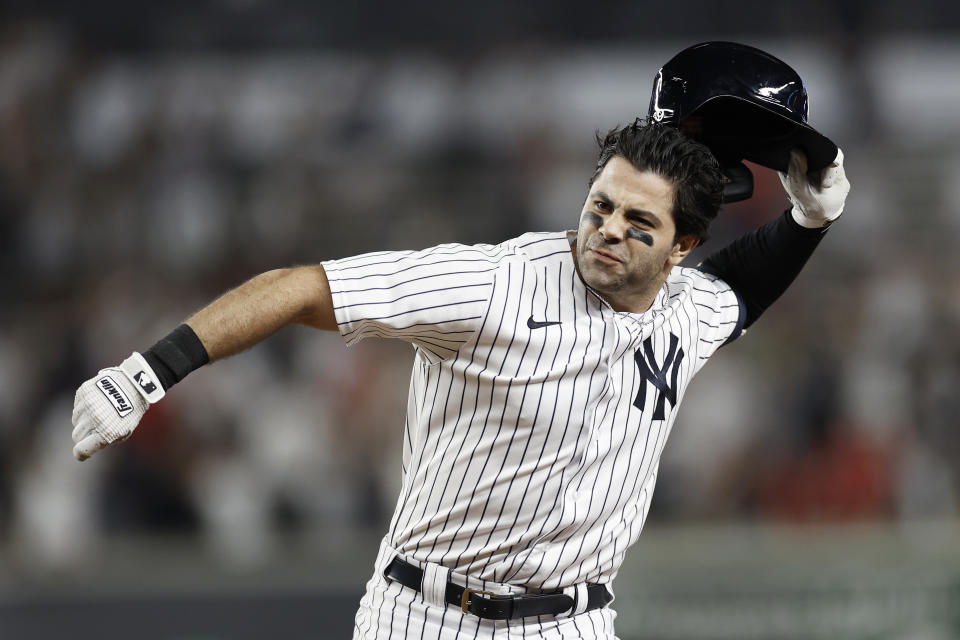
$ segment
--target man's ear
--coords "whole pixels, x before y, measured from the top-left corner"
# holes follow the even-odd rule
[[[691,234],[687,234],[678,237],[675,242],[669,255],[668,260],[671,266],[677,266],[693,249],[697,247],[700,241],[698,236]]]

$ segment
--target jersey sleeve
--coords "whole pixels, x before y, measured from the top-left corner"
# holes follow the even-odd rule
[[[338,329],[347,344],[351,345],[366,337],[398,338],[413,343],[430,362],[438,362],[455,354],[476,332],[488,307],[496,270],[509,251],[505,246],[445,244],[421,251],[391,251],[366,254],[322,263],[329,282]]]
[[[703,359],[709,358],[718,348],[736,339],[742,333],[746,312],[744,303],[726,281],[712,274],[693,269],[689,273],[693,278],[693,300],[697,311],[698,333],[698,354]]]

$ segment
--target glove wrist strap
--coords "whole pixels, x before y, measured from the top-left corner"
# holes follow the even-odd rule
[[[117,367],[129,378],[133,381],[135,387],[142,397],[150,404],[156,403],[165,396],[165,391],[153,370],[140,353],[134,352]]]

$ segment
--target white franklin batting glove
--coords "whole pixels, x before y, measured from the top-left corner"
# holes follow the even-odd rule
[[[800,225],[807,228],[819,228],[826,227],[841,215],[850,187],[843,168],[843,152],[839,149],[833,162],[817,174],[807,175],[807,159],[802,151],[792,150],[787,173],[778,174],[792,204],[791,216]]]
[[[129,438],[150,405],[164,397],[165,392],[157,377],[140,353],[135,352],[118,366],[100,370],[97,375],[83,383],[76,392],[72,420],[74,427],[72,437],[75,444],[73,452],[77,460],[83,461],[109,444]]]

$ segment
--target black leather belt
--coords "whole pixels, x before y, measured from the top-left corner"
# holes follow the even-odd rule
[[[574,607],[575,603],[573,598],[561,592],[533,593],[510,595],[501,595],[463,587],[448,580],[445,591],[445,600],[463,611],[487,619],[502,620],[544,615],[557,615],[568,611]],[[421,590],[423,570],[395,556],[384,572],[385,577],[417,591]],[[588,601],[586,611],[604,607],[614,599],[603,584],[587,584]]]

